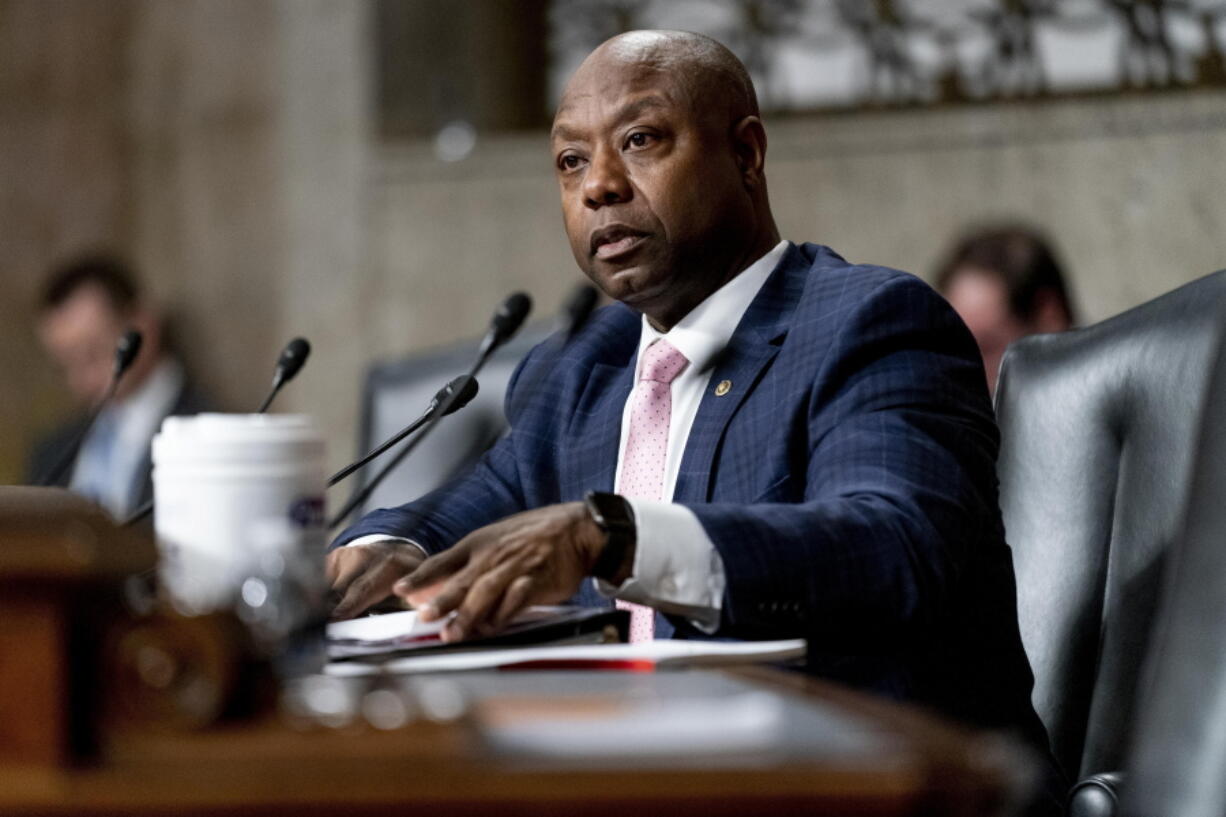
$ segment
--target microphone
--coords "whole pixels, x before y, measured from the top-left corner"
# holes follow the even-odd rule
[[[495,351],[513,337],[522,325],[531,310],[532,300],[525,292],[515,292],[500,303],[491,319],[490,326],[480,344],[477,356],[465,377],[474,378]],[[452,404],[460,402],[461,391],[452,391],[441,403],[441,407],[431,416],[426,425],[384,468],[328,522],[330,531],[342,523],[409,454],[425,439],[442,418],[453,411]]]
[[[106,390],[89,414],[80,431],[46,475],[38,483],[43,486],[54,485],[64,476],[70,466],[74,463],[82,443],[93,427],[102,411],[112,400],[122,378],[136,360],[142,345],[143,337],[141,333],[133,328],[123,333],[116,344],[112,374]]]
[[[526,399],[534,393],[544,379],[558,363],[564,351],[582,330],[593,313],[598,301],[598,291],[593,287],[583,282],[574,288],[559,313],[557,333],[542,348],[540,355],[541,359],[529,374],[521,378],[514,398],[505,411],[508,422],[516,415]],[[363,502],[375,488],[396,466],[408,451],[402,451],[375,478],[362,497]],[[339,515],[333,519],[333,527],[346,516]],[[354,509],[347,507],[346,514]],[[429,509],[423,505],[423,510]]]
[[[274,373],[271,390],[255,414],[264,414],[282,387],[296,376],[305,363],[310,353],[310,344],[305,338],[297,337],[290,341],[281,352]],[[146,518],[153,511],[154,503],[152,498],[136,510],[122,523],[122,527],[129,527]]]
[[[445,404],[445,414],[450,414],[468,404],[478,394],[479,384],[474,377],[464,375],[451,381],[433,397],[430,406],[431,411],[438,408],[440,404]],[[452,392],[459,389],[459,397],[454,401],[450,400]]]
[[[282,351],[275,368],[271,389],[256,413],[261,414],[265,413],[282,387],[296,376],[306,362],[311,350],[310,344],[305,338],[297,337],[290,341]]]
[[[329,487],[378,456],[427,421],[453,413],[468,404],[478,393],[478,381],[470,375],[461,375],[450,382],[434,396],[427,411],[413,423],[394,437],[358,462],[336,474],[328,482]],[[414,448],[426,432],[424,432],[399,451],[370,482],[354,493],[342,508],[329,523],[329,530],[335,527],[361,505]]]
[[[333,474],[327,482],[327,487],[333,486],[357,470],[378,457],[429,421],[441,404],[446,406],[446,414],[453,413],[467,404],[475,397],[478,391],[478,383],[475,378],[467,375],[461,375],[448,383],[433,396],[426,411],[410,424],[364,456]],[[460,396],[454,401],[449,400],[451,394],[458,390]]]
[[[480,345],[478,353],[478,363],[469,374],[475,374],[493,352],[508,341],[520,328],[532,308],[532,299],[525,292],[516,292],[506,298],[497,308],[491,320],[490,326]]]
[[[131,329],[123,333],[116,346],[112,378],[112,389],[116,386],[119,378],[127,371],[137,358],[143,342],[143,336],[139,331]]]

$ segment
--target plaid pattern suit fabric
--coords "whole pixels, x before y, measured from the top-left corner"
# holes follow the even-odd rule
[[[758,639],[803,636],[810,640],[809,671],[896,698],[921,702],[975,724],[1018,728],[1043,747],[1046,739],[1029,701],[1032,678],[1018,633],[1012,564],[997,506],[995,464],[998,438],[977,349],[968,331],[944,300],[914,276],[881,267],[849,264],[827,247],[792,244],[747,311],[717,362],[688,438],[673,499],[694,510],[723,560],[728,582],[716,637]],[[513,430],[470,472],[415,503],[374,512],[338,538],[338,545],[371,532],[410,536],[435,552],[474,529],[525,508],[581,499],[586,490],[612,490],[623,407],[632,386],[640,316],[617,303],[602,310],[568,347],[549,340],[530,353],[512,381],[506,400]],[[680,637],[706,637],[680,619],[672,620]],[[608,605],[585,585],[579,601]],[[727,394],[715,394],[716,383],[732,382]]]

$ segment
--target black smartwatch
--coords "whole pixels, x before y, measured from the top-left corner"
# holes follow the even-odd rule
[[[636,542],[636,528],[632,507],[624,497],[613,493],[589,491],[585,497],[585,504],[592,519],[598,527],[606,533],[606,542],[590,574],[607,582],[613,582],[625,559],[627,552]]]

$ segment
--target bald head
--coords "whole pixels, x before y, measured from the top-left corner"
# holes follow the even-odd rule
[[[771,215],[764,177],[766,139],[751,81],[742,63],[724,46],[702,35],[669,31],[638,31],[621,35],[604,43],[585,60],[567,86],[555,117],[551,141],[567,232],[576,261],[605,293],[643,312],[658,329],[667,330],[699,303],[779,242]]]
[[[751,77],[742,62],[725,46],[712,38],[691,32],[664,30],[641,30],[628,32],[609,39],[588,56],[567,85],[559,106],[559,113],[566,107],[571,90],[590,83],[592,75],[633,66],[670,76],[696,112],[720,113],[720,119],[733,122],[748,116],[759,116],[758,102]]]

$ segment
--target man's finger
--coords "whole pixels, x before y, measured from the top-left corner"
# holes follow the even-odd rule
[[[356,548],[349,552],[345,553],[340,550],[335,551],[326,559],[325,570],[326,574],[331,581],[331,588],[335,590],[344,590],[356,579],[371,560],[371,554],[361,552]]]
[[[409,605],[423,613],[424,620],[431,620],[430,614],[433,609],[430,604],[446,584],[446,581],[440,581],[430,585],[411,592],[402,592],[400,581],[393,585],[393,593]]]
[[[341,555],[343,549],[336,549],[326,554],[325,559],[325,577],[329,582],[333,582],[336,578],[339,570],[339,561],[343,558]]]
[[[472,583],[472,578],[467,571],[461,571],[443,584],[432,598],[417,607],[424,620],[436,620],[444,617],[457,608],[463,601]]]
[[[491,615],[497,610],[506,588],[516,576],[517,572],[513,563],[506,563],[484,574],[474,581],[460,600],[456,610],[456,615],[444,628],[442,635],[444,641],[459,640],[469,637],[474,634],[483,634],[492,629]]]
[[[333,612],[332,616],[333,620],[340,620],[354,617],[380,601],[390,594],[395,574],[394,564],[383,562],[351,583]]]
[[[438,583],[446,579],[463,568],[468,560],[467,550],[457,546],[426,559],[411,573],[395,583],[394,591],[398,595],[406,597],[410,594],[424,589],[430,585]]]
[[[519,612],[531,602],[530,596],[534,586],[532,578],[525,574],[514,579],[508,586],[504,593],[497,609],[491,618],[491,622],[496,629],[503,629],[515,616]]]

